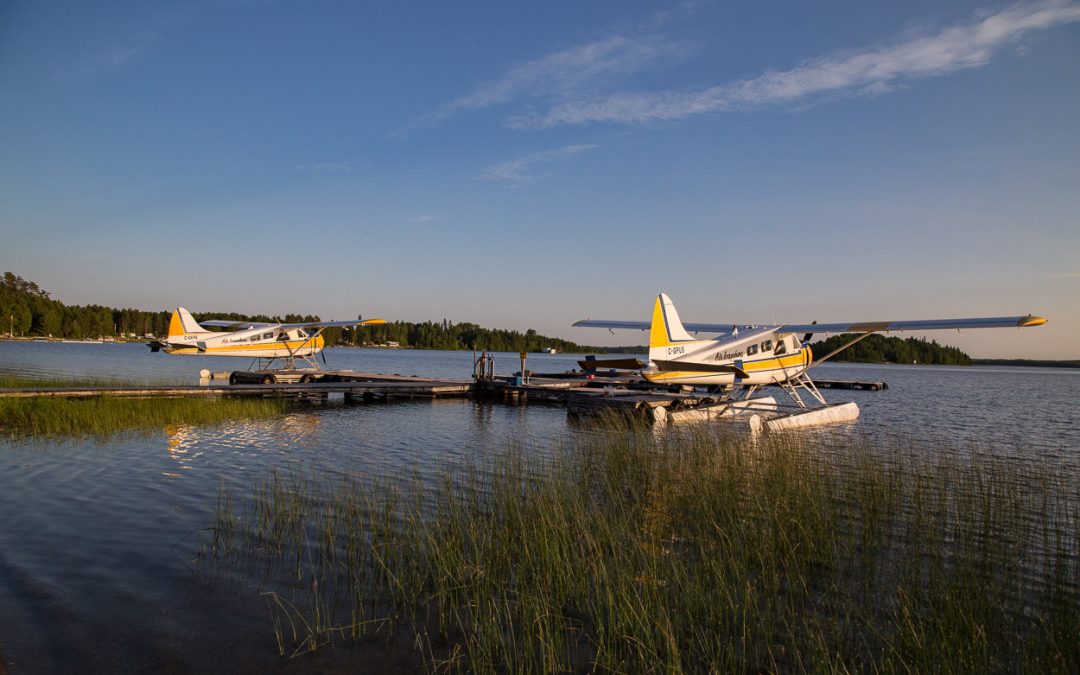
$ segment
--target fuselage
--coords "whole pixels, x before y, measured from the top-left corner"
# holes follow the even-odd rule
[[[763,385],[784,382],[804,372],[812,362],[811,348],[802,344],[796,335],[779,333],[774,329],[744,329],[740,334],[716,339],[682,341],[653,346],[649,352],[654,365],[642,372],[643,377],[652,383],[721,386]]]
[[[235,356],[257,358],[278,358],[308,356],[313,356],[324,348],[324,340],[321,335],[311,336],[302,329],[284,330],[270,326],[232,332],[217,332],[189,333],[169,336],[167,344],[163,349],[166,353],[180,355]]]

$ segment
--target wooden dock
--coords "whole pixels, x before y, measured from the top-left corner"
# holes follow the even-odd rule
[[[688,386],[659,387],[646,382],[634,374],[610,376],[546,377],[497,376],[477,371],[473,379],[461,380],[337,370],[315,371],[241,371],[214,374],[200,385],[37,387],[0,389],[0,398],[51,397],[76,398],[109,397],[145,398],[154,397],[283,397],[306,402],[324,402],[332,395],[341,395],[347,403],[382,402],[400,399],[474,397],[517,405],[533,402],[565,406],[571,415],[589,415],[612,413],[653,418],[653,409],[662,407],[672,411],[709,403],[716,399]],[[818,388],[876,390],[887,389],[887,383],[826,380],[815,380]]]
[[[188,397],[236,397],[240,396],[283,397],[309,401],[325,400],[331,394],[342,394],[347,402],[360,401],[367,402],[397,399],[459,397],[470,396],[475,386],[473,381],[417,378],[407,376],[370,374],[372,379],[364,379],[312,382],[281,382],[264,384],[178,385],[146,386],[40,387],[0,389],[0,398],[52,397],[69,398],[116,397],[137,398],[163,397],[167,398]]]

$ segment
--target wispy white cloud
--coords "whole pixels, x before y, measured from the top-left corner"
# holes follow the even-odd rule
[[[836,54],[807,61],[789,70],[768,72],[756,77],[694,91],[629,92],[585,99],[566,97],[543,114],[519,117],[510,122],[513,127],[548,127],[602,122],[632,124],[683,119],[698,115],[805,101],[816,96],[843,94],[880,94],[908,80],[947,74],[959,70],[985,65],[1004,48],[1035,32],[1080,20],[1080,3],[1050,0],[1041,3],[1020,5],[988,15],[970,24],[956,26],[887,46],[855,52]],[[495,100],[494,92],[498,91],[502,102],[514,88],[491,89],[487,100]]]
[[[411,218],[410,222],[414,224],[425,224],[441,220],[441,216],[434,214],[419,214]]]
[[[484,170],[481,175],[481,179],[505,182],[515,187],[535,181],[547,174],[536,174],[538,167],[562,161],[600,146],[589,144],[578,145],[568,145],[557,149],[539,152],[491,166]]]
[[[546,97],[564,98],[611,81],[654,65],[679,59],[694,51],[692,47],[659,35],[629,36],[620,34],[554,52],[536,59],[512,65],[499,78],[480,84],[469,93],[450,102],[412,126],[430,126],[458,112],[483,109],[523,98]]]
[[[88,44],[75,51],[75,58],[56,70],[56,77],[61,80],[87,81],[128,64],[155,45],[159,39],[157,31],[146,29],[135,31],[130,35],[111,41],[99,41]]]
[[[105,45],[97,49],[91,58],[97,63],[104,66],[119,66],[131,60],[149,44],[150,40],[145,40],[141,43],[121,44],[115,44]]]

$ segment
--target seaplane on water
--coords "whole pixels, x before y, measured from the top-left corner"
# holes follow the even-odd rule
[[[682,323],[670,297],[661,292],[655,301],[651,321],[581,320],[573,326],[649,330],[649,366],[640,372],[647,381],[658,384],[676,384],[708,387],[711,394],[719,394],[721,405],[712,407],[717,415],[730,416],[740,413],[762,413],[766,415],[751,418],[751,426],[773,430],[854,420],[860,414],[856,403],[828,404],[808,374],[809,370],[874,333],[885,332],[988,328],[1023,328],[1044,325],[1046,318],[1030,315],[1025,316],[866,322],[765,325],[738,325],[727,323]],[[852,333],[852,340],[815,361],[808,343],[814,333]],[[787,414],[778,414],[775,398],[754,396],[763,385],[779,385],[793,401]],[[691,336],[690,332],[718,334],[714,338],[702,339]],[[742,389],[741,398],[732,398],[736,386]]]
[[[241,321],[209,320],[199,324],[187,309],[178,306],[172,314],[166,339],[147,343],[153,352],[163,351],[167,354],[246,357],[253,358],[261,367],[281,359],[286,369],[294,368],[296,358],[300,359],[317,369],[318,365],[314,358],[326,346],[321,333],[328,327],[350,327],[385,323],[384,319],[362,319],[339,321],[317,321],[290,323],[272,323]],[[229,331],[211,331],[206,326],[230,329]]]

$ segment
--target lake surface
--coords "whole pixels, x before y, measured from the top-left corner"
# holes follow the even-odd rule
[[[304,476],[438,476],[482,457],[484,451],[514,444],[538,451],[588,430],[569,424],[563,408],[541,405],[518,407],[461,400],[399,402],[388,405],[328,405],[302,409],[274,419],[195,427],[173,426],[145,434],[105,440],[0,439],[0,661],[12,673],[61,672],[262,672],[278,668],[277,649],[258,578],[214,578],[192,571],[200,529],[211,526],[221,486],[242,497],[274,470]],[[1080,395],[1080,371],[1034,368],[826,365],[814,370],[817,378],[886,381],[890,388],[879,392],[823,391],[830,401],[856,400],[863,412],[858,423],[817,432],[840,441],[863,435],[956,452],[985,451],[1075,475],[1080,468],[1080,428],[1074,406]],[[141,344],[0,343],[0,374],[66,378],[92,377],[144,382],[196,382],[200,368],[222,371],[247,368],[250,360],[152,354]],[[465,379],[471,374],[472,353],[409,350],[329,349],[326,360],[331,368]],[[541,373],[576,368],[577,355],[529,355],[528,367]],[[517,354],[498,354],[496,372],[507,373],[519,368]]]

